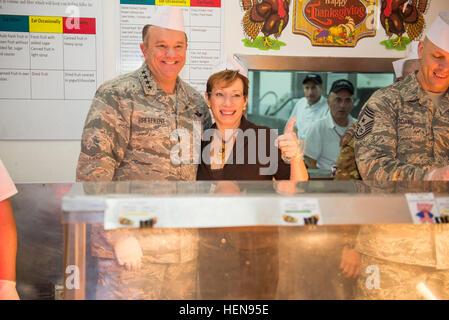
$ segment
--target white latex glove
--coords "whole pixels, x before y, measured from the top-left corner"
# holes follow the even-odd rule
[[[126,270],[136,270],[140,269],[141,265],[141,259],[143,255],[142,250],[138,241],[135,237],[127,237],[118,240],[114,246],[115,255],[118,261],[119,265],[125,265]]]
[[[441,168],[432,170],[425,178],[425,180],[430,181],[449,181],[449,166],[448,166]]]
[[[282,155],[282,159],[285,163],[289,164],[292,160],[296,160],[303,156],[305,151],[305,141],[298,139],[294,131],[295,121],[296,123],[296,117],[293,117],[287,124],[284,131],[284,134],[278,137],[278,145],[281,151]]]
[[[0,280],[0,300],[20,300],[16,288],[16,282],[12,281],[2,280]]]

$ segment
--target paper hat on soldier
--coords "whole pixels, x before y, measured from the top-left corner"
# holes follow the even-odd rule
[[[449,12],[440,12],[438,16],[433,23],[426,33],[426,37],[434,44],[443,50],[449,53]]]
[[[220,72],[226,70],[238,71],[240,74],[246,77],[248,76],[248,70],[241,61],[237,59],[232,55],[228,54],[229,55],[224,55],[220,60],[219,64],[215,67],[212,70],[212,74]]]
[[[163,5],[165,6],[159,6],[156,11],[154,19],[152,19],[151,24],[158,27],[185,32],[184,15],[182,9],[175,7],[169,6]]]
[[[407,54],[406,58],[405,58],[392,62],[396,78],[403,76],[403,67],[405,62],[409,60],[419,59],[418,53],[418,49],[419,41],[413,41],[408,45],[407,50]]]

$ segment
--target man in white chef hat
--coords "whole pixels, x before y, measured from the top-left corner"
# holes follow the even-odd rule
[[[77,181],[144,181],[195,180],[197,167],[193,160],[189,162],[175,163],[171,158],[171,149],[179,143],[179,138],[171,139],[178,129],[192,133],[201,123],[200,130],[211,126],[211,119],[205,100],[200,94],[178,76],[185,63],[187,46],[183,12],[179,7],[159,6],[150,24],[143,27],[141,48],[145,61],[139,69],[104,83],[96,93],[86,120],[81,143],[81,149],[77,169]],[[99,285],[97,289],[97,298],[148,299],[188,299],[194,297],[196,252],[196,235],[193,231],[182,229],[176,231],[157,229],[148,233],[125,231],[115,232],[105,231],[101,228],[93,229],[92,242],[92,253],[99,258]],[[193,141],[190,141],[190,150],[193,150]]]
[[[405,58],[397,60],[392,63],[396,77],[396,81],[399,81],[406,77],[409,74],[418,70],[420,65],[419,60],[418,51],[419,41],[413,41],[408,45],[407,50],[407,55]]]
[[[362,109],[355,134],[355,150],[358,168],[363,179],[390,180],[421,180],[425,179],[438,180],[449,180],[449,165],[447,137],[447,128],[449,124],[449,115],[446,111],[449,107],[448,89],[449,85],[449,12],[440,12],[436,19],[427,31],[424,39],[418,44],[418,56],[420,60],[419,72],[410,74],[402,80],[375,92]]]
[[[364,180],[395,181],[449,180],[449,144],[448,139],[449,115],[449,12],[440,12],[436,19],[427,31],[424,39],[418,44],[418,54],[420,65],[418,72],[410,74],[402,80],[375,92],[362,109],[355,135],[355,152],[359,172]],[[361,227],[356,247],[361,254],[361,262],[360,273],[357,284],[357,296],[366,299],[430,299],[434,297],[441,299],[449,299],[449,225],[440,225],[416,226],[410,224],[381,226],[367,225]],[[431,184],[426,192],[438,191],[445,184]],[[364,273],[370,265],[377,269],[372,274]],[[395,188],[404,188],[404,192],[411,192],[405,183]]]

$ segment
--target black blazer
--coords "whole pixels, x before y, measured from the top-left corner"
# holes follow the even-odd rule
[[[277,171],[271,175],[261,175],[259,169],[262,168],[268,168],[270,163],[262,165],[259,158],[259,130],[266,130],[265,141],[266,148],[263,156],[267,159],[270,148],[270,128],[256,125],[252,123],[242,116],[241,122],[239,128],[244,132],[249,129],[254,129],[256,133],[256,144],[255,148],[256,152],[255,158],[257,163],[249,164],[249,157],[248,152],[250,149],[248,143],[248,137],[244,137],[244,150],[239,150],[244,152],[244,160],[243,164],[237,164],[236,157],[237,156],[236,143],[234,144],[233,149],[224,167],[220,170],[212,170],[210,164],[205,164],[202,157],[197,172],[197,180],[272,180],[273,177],[278,180],[286,180],[290,179],[290,165],[286,164],[282,159],[280,149],[276,147],[277,155],[270,157],[270,161],[277,160]],[[203,150],[212,141],[202,141],[201,146],[201,155],[206,157],[210,160],[210,152],[203,155]],[[213,124],[211,128],[216,129],[216,124]],[[277,135],[273,137],[271,139],[277,139]]]

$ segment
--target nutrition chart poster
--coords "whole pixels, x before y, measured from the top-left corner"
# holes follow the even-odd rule
[[[52,0],[20,1],[2,0],[0,6],[0,139],[9,139],[76,140],[80,139],[85,118],[96,89],[102,82],[103,71],[102,40],[102,1],[90,0],[76,1]]]

